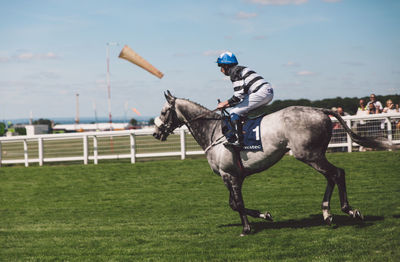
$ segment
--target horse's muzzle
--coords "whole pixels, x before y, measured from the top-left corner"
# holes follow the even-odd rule
[[[169,135],[167,135],[163,133],[159,134],[161,133],[155,133],[157,132],[153,133],[153,137],[157,139],[162,141],[166,141],[166,140],[168,136]]]

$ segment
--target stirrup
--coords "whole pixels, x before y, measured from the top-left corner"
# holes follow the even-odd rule
[[[242,149],[243,145],[237,141],[233,142],[231,142],[227,141],[223,143],[224,146],[229,147],[233,147],[238,149]]]

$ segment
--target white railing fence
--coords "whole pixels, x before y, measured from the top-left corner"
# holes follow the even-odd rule
[[[28,167],[30,163],[37,163],[41,166],[47,162],[81,161],[87,165],[91,160],[95,164],[104,159],[130,159],[130,163],[135,163],[137,158],[147,158],[177,156],[184,160],[187,155],[199,155],[204,154],[186,128],[177,129],[164,143],[152,138],[153,129],[149,129],[118,131],[73,133],[7,137],[0,137],[0,164],[24,164]],[[400,144],[400,113],[394,114],[383,114],[363,116],[349,116],[343,117],[354,132],[363,136],[378,137],[386,137],[395,144]],[[328,147],[332,151],[345,151],[364,150],[353,142],[334,117],[333,122],[333,131],[332,138]]]
[[[400,144],[400,113],[392,113],[390,114],[381,114],[361,116],[344,116],[343,118],[351,129],[356,133],[362,136],[369,137],[385,137],[394,144]],[[353,152],[356,146],[359,151],[366,150],[350,140],[350,136],[345,131],[335,118],[331,118],[333,122],[332,138],[329,144],[328,148],[332,148],[332,151],[342,151]]]

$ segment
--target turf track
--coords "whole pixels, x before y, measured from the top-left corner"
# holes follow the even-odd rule
[[[331,153],[327,157],[335,164],[346,170],[350,204],[361,209],[366,218],[364,222],[353,221],[340,211],[337,189],[334,193],[331,205],[335,223],[330,227],[323,224],[320,206],[325,186],[325,178],[312,169],[289,156],[267,171],[247,179],[244,186],[244,197],[247,207],[270,211],[276,220],[272,223],[250,218],[255,233],[246,237],[238,237],[241,230],[240,219],[228,206],[228,193],[219,177],[212,173],[205,159],[195,159],[143,162],[132,165],[123,161],[96,165],[64,165],[37,167],[0,167],[0,261],[400,261],[400,153],[396,152]]]

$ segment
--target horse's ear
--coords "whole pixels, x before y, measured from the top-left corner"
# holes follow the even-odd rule
[[[168,103],[172,105],[175,101],[176,98],[171,94],[169,90],[167,90],[167,93],[164,92],[165,97]]]

